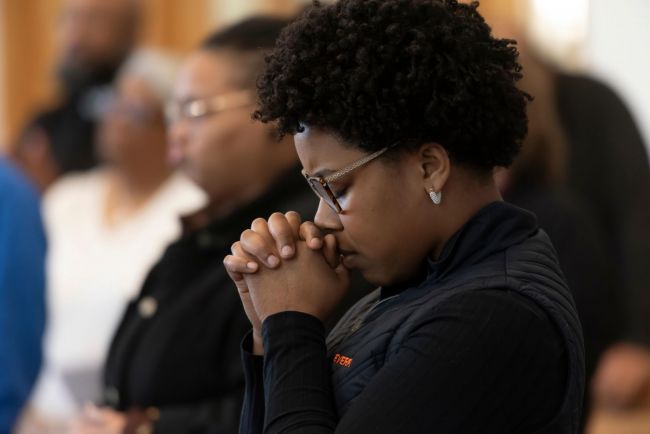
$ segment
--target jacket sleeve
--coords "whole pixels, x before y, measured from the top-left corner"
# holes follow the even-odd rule
[[[154,434],[237,434],[244,392],[244,375],[238,351],[242,337],[251,325],[242,313],[236,315],[230,322],[230,329],[220,351],[221,356],[218,368],[222,378],[221,392],[219,396],[216,396],[201,402],[180,405],[164,406],[159,407],[160,416],[154,425]]]
[[[567,131],[582,141],[579,159],[574,164],[574,176],[582,185],[587,178],[590,186],[588,193],[584,184],[580,191],[589,195],[589,203],[604,225],[602,229],[609,243],[610,259],[620,276],[619,292],[624,314],[624,333],[622,338],[650,345],[650,268],[647,263],[650,256],[650,202],[650,169],[647,149],[640,131],[629,109],[619,95],[611,87],[590,78],[565,76],[561,79],[560,98],[567,106],[560,110],[566,122]],[[601,173],[608,173],[601,179],[593,179]]]
[[[241,390],[237,390],[227,396],[212,402],[206,402],[182,406],[168,406],[159,408],[160,417],[154,424],[154,434],[191,434],[195,433],[226,434],[235,434],[237,430],[242,398]]]
[[[263,357],[252,355],[252,332],[249,332],[242,342],[242,362],[244,369],[245,380],[246,384],[239,431],[242,434],[261,434],[263,431],[263,427],[265,412],[263,374]]]
[[[36,194],[25,189],[23,185],[13,185],[13,182],[5,182],[0,172],[0,433],[9,433],[34,383],[41,363],[42,352],[41,343],[45,320],[44,274],[45,238],[39,213]],[[0,171],[5,168],[0,160]]]
[[[611,191],[605,193],[606,201],[611,201],[612,217],[618,220],[613,228],[617,242],[614,256],[622,265],[624,297],[623,303],[626,322],[625,338],[650,344],[650,268],[647,263],[650,256],[650,196],[648,192],[650,188],[650,169],[646,148],[639,130],[631,114],[620,97],[603,85],[593,97],[598,100],[598,121],[604,130],[600,140],[609,142],[605,148],[611,150],[609,163],[611,187]]]

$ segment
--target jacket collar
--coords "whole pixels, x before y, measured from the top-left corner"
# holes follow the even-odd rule
[[[460,269],[479,263],[489,256],[523,242],[538,230],[537,218],[530,212],[505,202],[493,202],[480,210],[448,241],[437,260],[427,258],[427,281],[439,280]]]

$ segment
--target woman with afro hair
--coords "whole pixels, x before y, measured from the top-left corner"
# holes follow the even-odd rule
[[[579,319],[551,243],[533,214],[503,202],[492,177],[494,167],[511,165],[527,132],[526,104],[530,97],[515,87],[521,75],[514,41],[495,38],[477,10],[478,3],[465,4],[452,0],[342,0],[332,5],[315,4],[282,33],[258,82],[259,105],[255,119],[276,124],[280,135],[293,134],[306,179],[321,202],[312,223],[293,212],[255,219],[224,261],[253,327],[241,345],[247,386],[240,433],[518,433],[574,434],[579,430],[584,384],[584,351]],[[358,269],[366,279],[380,287],[351,308],[326,338],[322,323],[347,291],[350,269]]]

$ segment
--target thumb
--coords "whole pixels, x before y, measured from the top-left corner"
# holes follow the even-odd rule
[[[246,284],[245,276],[241,273],[234,271],[227,266],[226,267],[227,273],[235,285],[237,289],[240,294],[249,293],[247,282]]]
[[[229,276],[234,283],[237,284],[241,282],[244,282],[244,275],[241,273],[233,271],[227,268],[227,271]]]
[[[343,287],[347,289],[350,283],[349,270],[341,263],[339,263],[334,270],[337,278],[340,283]]]
[[[324,244],[322,251],[325,258],[330,267],[335,268],[339,265],[340,261],[340,257],[338,252],[336,238],[332,234],[328,234],[323,238]]]

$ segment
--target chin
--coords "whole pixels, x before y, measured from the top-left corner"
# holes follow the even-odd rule
[[[199,173],[188,166],[184,166],[182,172],[189,180],[202,190],[206,192],[210,192],[210,184],[209,179],[203,176]]]
[[[359,270],[365,280],[374,285],[383,287],[398,286],[418,286],[426,277],[426,270],[420,269],[408,274],[400,273],[395,269],[388,269],[388,267],[378,267],[374,268],[361,269]]]
[[[368,268],[370,269],[360,269],[358,270],[366,281],[371,284],[375,286],[386,286],[392,284],[390,277],[386,273],[376,269]]]

